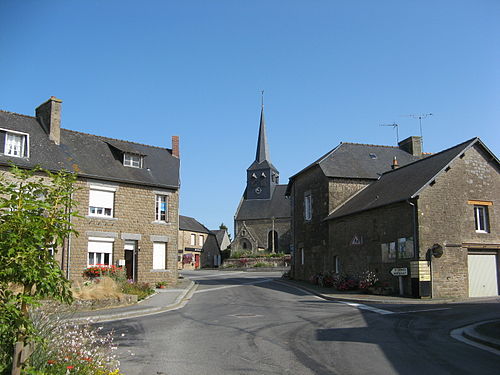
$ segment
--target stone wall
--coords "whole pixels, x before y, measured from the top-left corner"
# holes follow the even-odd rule
[[[273,220],[269,218],[270,219],[246,220],[244,222],[247,230],[251,231],[252,235],[257,242],[257,246],[263,251],[270,251],[267,249],[271,246],[268,242],[268,234],[273,228]],[[274,221],[274,229],[278,235],[278,243],[275,247],[275,252],[289,253],[290,251],[291,236],[290,232],[291,218],[276,218]],[[231,251],[245,251],[241,246],[240,238],[247,236],[242,236],[241,231],[239,232],[235,238],[231,245]],[[254,248],[252,251],[256,252],[259,250]],[[249,237],[249,242],[252,242]]]
[[[481,147],[476,145],[459,158],[419,195],[418,209],[421,249],[424,253],[434,244],[440,244],[444,247],[443,257],[432,259],[433,297],[447,297],[451,296],[468,297],[468,273],[467,256],[469,249],[481,250],[481,248],[496,251],[500,245],[500,174],[491,157],[484,152]],[[475,231],[474,212],[474,205],[468,202],[472,200],[493,202],[488,208],[489,212],[489,233],[479,233]],[[500,268],[496,275],[500,274]]]
[[[395,242],[397,247],[398,239],[413,237],[413,207],[405,202],[392,205],[329,221],[330,227],[330,250],[328,256],[328,264],[333,266],[323,268],[324,271],[334,272],[335,256],[338,256],[340,264],[340,272],[350,275],[356,275],[367,270],[375,272],[381,282],[388,283],[394,290],[398,290],[398,278],[393,276],[390,272],[392,268],[406,267],[410,270],[410,261],[418,259],[418,254],[409,259],[382,259],[382,244]],[[403,277],[405,294],[411,295],[411,283],[410,276]]]
[[[81,216],[73,220],[74,228],[79,232],[79,236],[71,236],[70,257],[70,279],[81,279],[83,270],[87,267],[88,245],[89,237],[105,237],[113,239],[113,264],[125,257],[124,245],[126,240],[136,240],[139,249],[137,253],[137,281],[153,283],[159,281],[177,282],[178,202],[178,191],[120,183],[108,183],[100,181],[80,178],[77,183],[78,189],[73,198],[78,202],[77,210]],[[92,183],[112,186],[116,188],[114,199],[114,216],[109,218],[89,216],[89,190]],[[153,242],[166,242],[167,250],[167,268],[163,270],[153,270]],[[168,222],[155,222],[155,198],[157,193],[168,195]]]

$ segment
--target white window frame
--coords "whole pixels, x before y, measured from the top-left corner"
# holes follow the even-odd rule
[[[201,248],[204,244],[204,237],[203,235],[199,235],[198,240],[198,244]]]
[[[311,221],[312,219],[312,197],[311,193],[306,193],[304,196],[304,220],[307,221]]]
[[[3,153],[8,156],[18,157],[20,158],[29,157],[29,134],[21,132],[0,128],[1,131],[5,131],[4,148]],[[9,137],[20,137],[21,141],[19,156],[9,152],[9,144],[12,142],[9,142]]]
[[[87,266],[89,267],[98,265],[102,265],[111,266],[113,263],[113,246],[114,240],[113,238],[93,237],[89,237],[87,247]],[[108,263],[105,262],[106,257],[108,258]],[[98,263],[98,259],[103,261],[99,262]]]
[[[196,244],[196,235],[192,233],[190,236],[190,242],[191,246],[195,246]]]
[[[123,155],[123,165],[129,167],[138,168],[142,168],[143,162],[143,157],[140,155],[132,153],[128,153],[126,151]]]
[[[165,242],[153,242],[153,269],[156,270],[163,270],[167,269],[167,243]]]
[[[475,229],[477,233],[489,233],[488,210],[488,206],[486,205],[474,205],[474,213]]]
[[[114,187],[107,187],[98,185],[100,186],[89,186],[89,208],[88,215],[93,217],[97,217],[114,218],[114,207],[115,193],[117,189]],[[93,203],[92,200],[98,200],[96,197],[92,198],[92,192],[97,192],[94,194],[99,194],[103,195],[103,193],[112,194],[111,204],[91,205]],[[101,200],[107,200],[103,199],[101,196]]]
[[[164,222],[168,222],[168,195],[165,195],[157,194],[155,200],[155,220],[157,221]],[[161,210],[162,204],[164,204],[164,211],[162,208]]]

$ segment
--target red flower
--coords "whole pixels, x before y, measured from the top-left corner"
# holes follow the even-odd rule
[[[66,369],[70,369],[70,370],[74,368],[74,366],[70,365],[66,367],[68,368]]]
[[[54,364],[57,362],[54,360],[49,360],[46,362],[50,365]]]

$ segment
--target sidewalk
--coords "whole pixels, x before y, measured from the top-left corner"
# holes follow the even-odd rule
[[[177,284],[174,288],[160,289],[156,289],[156,293],[144,300],[140,301],[136,304],[127,306],[106,309],[77,312],[72,315],[70,319],[74,321],[78,321],[90,319],[93,323],[110,321],[137,317],[159,313],[175,309],[183,306],[190,298],[196,288],[196,284],[192,281],[188,279],[179,279]]]

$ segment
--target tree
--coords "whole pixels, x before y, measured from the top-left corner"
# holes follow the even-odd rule
[[[231,235],[228,230],[228,227],[222,222],[219,227],[220,230],[225,230],[228,234],[229,240],[231,240]]]
[[[62,270],[52,254],[62,247],[66,238],[72,233],[77,234],[72,228],[71,218],[77,214],[73,210],[75,203],[72,198],[75,187],[76,175],[63,171],[54,173],[38,168],[28,171],[12,166],[11,171],[0,176],[0,265],[0,339],[3,345],[10,345],[14,351],[12,373],[16,375],[20,371],[24,347],[34,341],[32,325],[29,316],[29,307],[39,305],[39,301],[44,298],[50,298],[66,303],[72,303],[70,283],[64,276]]]

